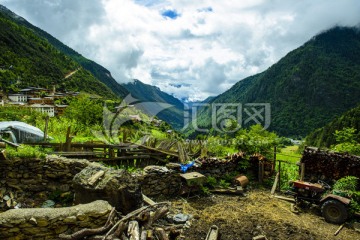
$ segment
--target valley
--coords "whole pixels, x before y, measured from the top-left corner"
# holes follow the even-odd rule
[[[275,56],[272,47],[263,47],[261,54],[252,48],[246,50],[240,37],[228,42],[232,35],[225,38],[222,34],[203,33],[201,26],[207,24],[206,16],[217,13],[219,8],[198,8],[191,15],[198,16],[195,29],[177,29],[159,37],[170,25],[192,27],[175,21],[189,16],[173,10],[135,1],[127,4],[138,4],[133,9],[146,8],[145,14],[161,15],[151,20],[167,22],[166,28],[134,28],[140,31],[119,39],[117,35],[132,28],[121,28],[135,20],[131,17],[115,26],[106,18],[89,21],[89,32],[68,42],[83,49],[100,50],[93,54],[83,55],[44,30],[0,4],[0,239],[58,239],[191,240],[276,239],[359,239],[360,185],[360,32],[356,25],[334,25],[322,30],[274,61],[266,69],[263,64]],[[202,101],[189,102],[195,93],[208,97]],[[206,237],[211,226],[219,230],[219,236]],[[296,188],[294,180],[315,188]],[[182,45],[185,35],[194,45]],[[119,9],[107,6],[103,11],[108,13]],[[211,41],[197,45],[199,40],[209,37]],[[99,63],[84,56],[97,56]],[[109,42],[107,32],[114,32]],[[96,4],[112,4],[111,0]],[[181,44],[181,52],[173,53]],[[332,212],[326,216],[329,205]],[[101,35],[101,42],[94,41]]]

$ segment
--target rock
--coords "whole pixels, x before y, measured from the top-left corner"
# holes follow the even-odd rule
[[[88,166],[76,175],[73,180],[73,184],[75,192],[75,203],[88,203],[100,199],[107,201],[119,211],[126,214],[141,207],[142,203],[142,198],[141,187],[136,178],[130,175],[129,173],[122,169],[116,170],[100,166]],[[89,183],[89,179],[92,180],[94,175],[100,173],[98,172],[103,171],[100,178],[99,178],[94,182]]]
[[[181,214],[176,214],[173,218],[174,223],[179,224],[181,224],[186,223],[186,222],[189,218],[189,216],[185,214],[183,214],[179,213]]]
[[[37,218],[37,225],[40,227],[44,227],[49,225],[49,221],[47,219],[43,218],[39,218],[38,220]]]
[[[44,208],[53,208],[55,206],[55,202],[51,200],[46,200],[42,205],[41,207]]]
[[[55,229],[55,233],[58,234],[64,233],[68,228],[68,226],[66,225],[62,225],[64,226],[60,226]]]
[[[32,216],[29,220],[30,223],[34,225],[37,225],[37,222],[35,218],[33,217]]]
[[[62,221],[65,223],[72,223],[76,222],[77,219],[76,216],[70,216],[66,218]]]
[[[167,167],[157,166],[146,166],[144,169],[145,172],[148,173],[154,173],[152,172],[161,173],[165,173],[169,172],[169,169]]]

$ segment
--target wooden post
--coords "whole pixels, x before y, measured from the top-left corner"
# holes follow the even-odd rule
[[[115,152],[113,147],[109,146],[109,158],[114,158],[115,156]]]
[[[300,180],[303,181],[304,181],[305,169],[305,163],[301,163],[301,169]]]
[[[46,116],[45,121],[44,136],[44,142],[46,142],[48,133],[48,128],[49,116]]]
[[[65,151],[70,151],[71,147],[71,142],[72,138],[70,136],[71,129],[71,125],[69,126],[68,127],[66,136],[65,147]]]
[[[271,195],[274,195],[278,182],[279,178],[279,171],[276,175],[274,183],[271,190]]]
[[[276,165],[276,154],[277,148],[278,147],[274,146],[274,151],[273,156],[274,160],[273,165],[273,169],[271,170],[275,171]]]
[[[281,161],[279,161],[278,171],[279,173],[279,182],[278,180],[279,184],[278,187],[278,191],[281,191]]]
[[[259,159],[258,164],[258,179],[260,184],[264,183],[263,182],[263,161],[260,161]]]

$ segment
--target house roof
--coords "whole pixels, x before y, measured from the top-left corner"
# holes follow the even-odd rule
[[[31,105],[30,106],[30,107],[37,108],[44,108],[49,107],[47,108],[54,107],[54,105],[40,104],[33,104]]]

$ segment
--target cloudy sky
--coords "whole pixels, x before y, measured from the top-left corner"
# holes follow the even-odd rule
[[[0,0],[0,2],[11,10],[54,36],[86,57],[92,59],[110,70],[114,78],[120,83],[135,79],[157,86],[161,89],[178,97],[198,100],[221,93],[243,78],[265,70],[290,51],[298,47],[315,35],[335,25],[353,26],[360,24],[360,0],[208,0]]]

